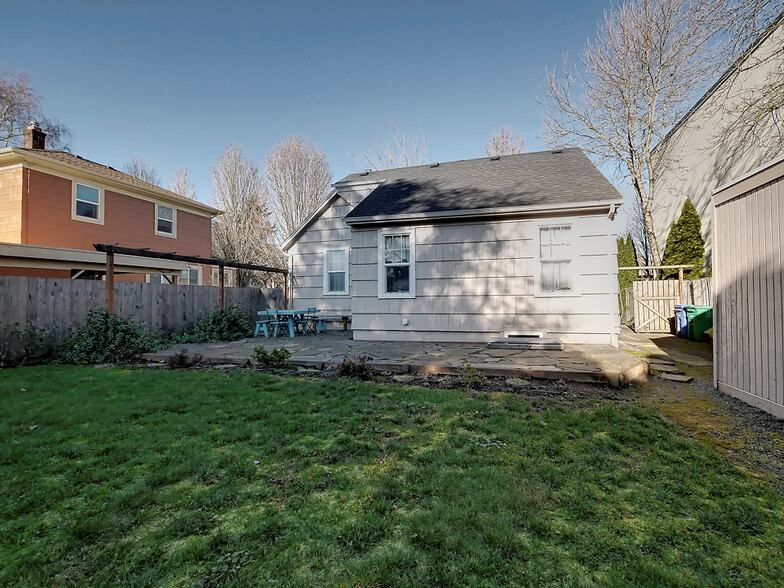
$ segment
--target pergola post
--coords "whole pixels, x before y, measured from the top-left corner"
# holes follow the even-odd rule
[[[224,268],[223,264],[218,266],[219,272],[219,285],[218,283],[219,290],[219,309],[224,309],[224,283],[225,285],[224,276]]]
[[[106,252],[106,305],[108,313],[114,313],[114,252],[110,250]]]

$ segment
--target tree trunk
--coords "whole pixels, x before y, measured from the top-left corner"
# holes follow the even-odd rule
[[[653,265],[661,265],[661,256],[653,226],[653,219],[649,208],[643,208],[643,218],[645,230],[648,239]]]

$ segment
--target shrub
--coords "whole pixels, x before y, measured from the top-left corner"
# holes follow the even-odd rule
[[[170,370],[189,368],[200,363],[204,357],[201,354],[197,353],[192,356],[189,356],[188,349],[184,348],[167,359],[167,365]]]
[[[23,365],[27,360],[45,357],[52,351],[53,343],[51,333],[45,329],[40,329],[30,325],[21,328],[18,322],[10,328],[0,325],[0,367],[5,367],[11,365]]]
[[[367,355],[356,355],[352,357],[345,356],[338,366],[338,374],[344,377],[356,378],[362,380],[369,380],[374,378],[376,374],[376,369],[369,363],[373,358]]]
[[[202,314],[193,325],[180,334],[172,336],[172,342],[176,344],[185,343],[206,343],[224,341],[234,341],[253,336],[253,330],[246,311],[239,306],[235,305],[219,309],[215,309]]]
[[[95,308],[88,311],[87,319],[57,350],[58,357],[63,363],[88,364],[122,361],[143,353],[154,351],[158,346],[158,340],[141,322],[109,313],[104,309]]]
[[[283,347],[274,349],[269,353],[263,346],[259,345],[254,347],[254,355],[258,364],[266,368],[271,368],[275,369],[280,368],[285,368],[291,355],[290,351]]]
[[[476,390],[482,387],[482,386],[487,380],[486,376],[477,369],[477,368],[466,362],[461,367],[457,368],[457,373],[456,378],[460,386],[469,389]]]

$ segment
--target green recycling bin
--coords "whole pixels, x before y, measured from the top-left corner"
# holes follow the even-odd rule
[[[688,328],[688,337],[696,341],[705,341],[705,332],[713,326],[713,307],[702,305],[683,305],[687,316]]]

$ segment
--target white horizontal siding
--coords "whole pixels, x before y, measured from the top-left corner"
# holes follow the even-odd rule
[[[576,296],[536,296],[535,282],[538,271],[538,227],[548,220],[530,219],[416,227],[416,299],[378,299],[378,238],[376,229],[355,230],[352,234],[352,325],[355,339],[483,341],[498,336],[505,330],[543,330],[566,341],[616,344],[620,325],[618,312],[616,224],[603,214],[550,219],[550,223],[568,223],[572,224]]]

